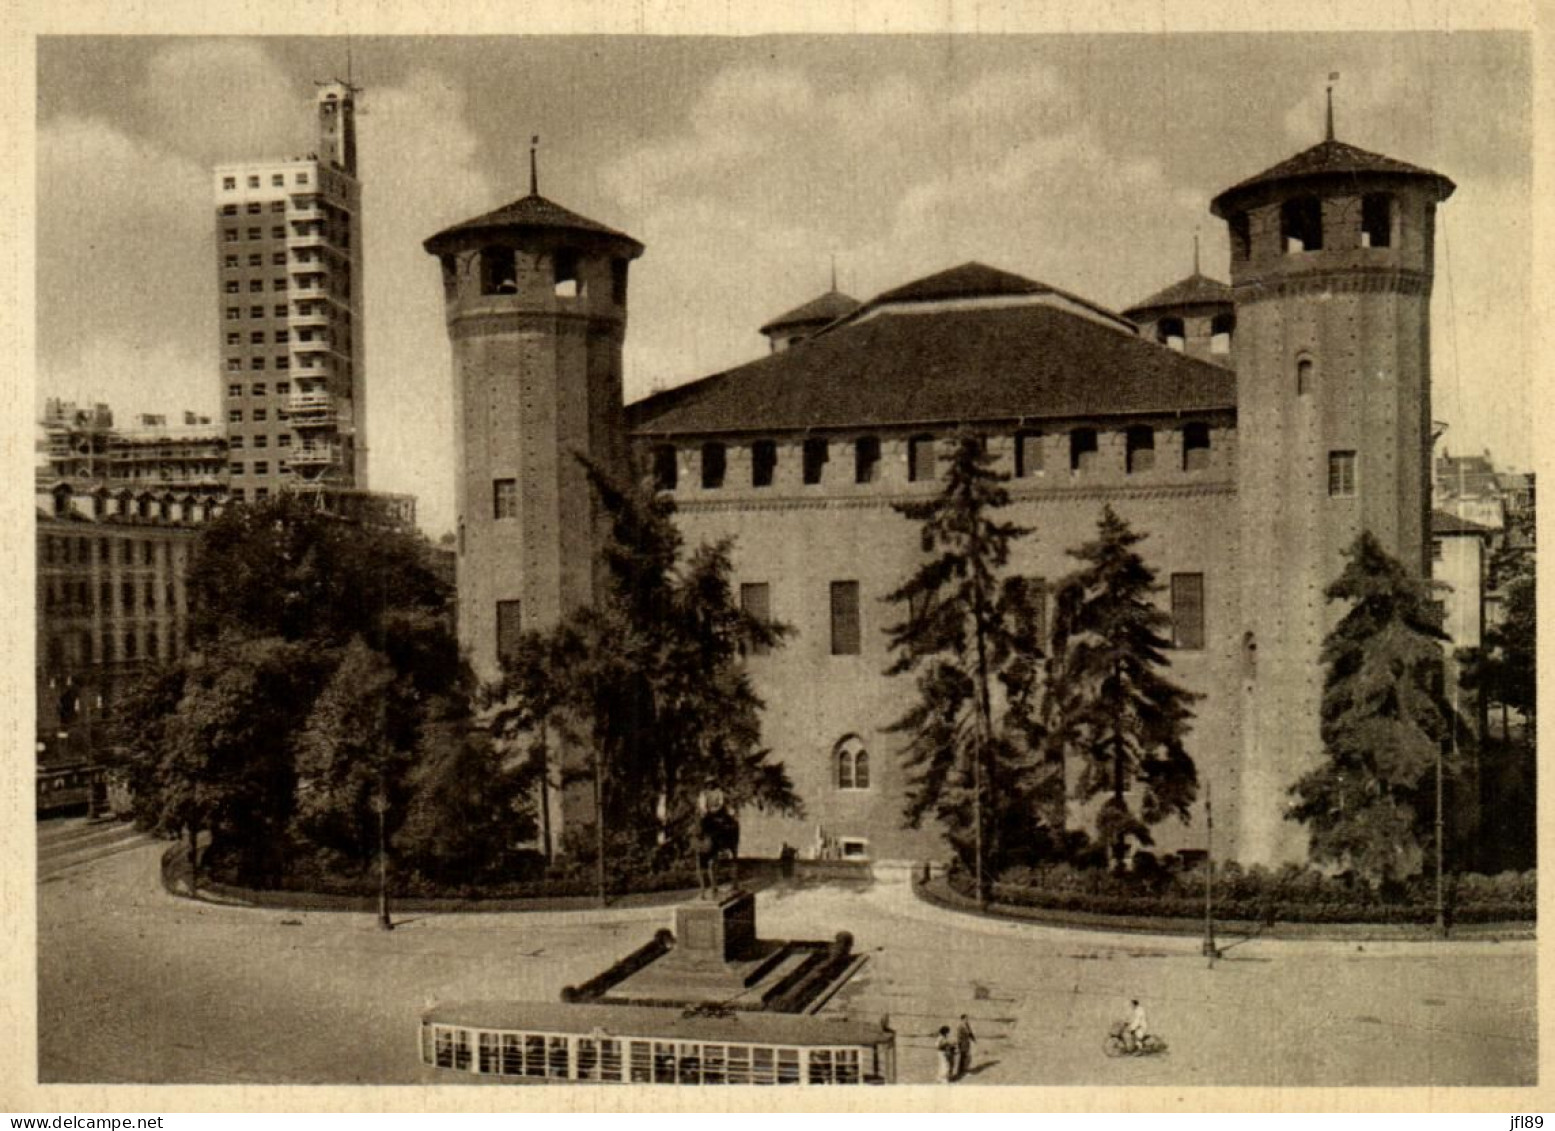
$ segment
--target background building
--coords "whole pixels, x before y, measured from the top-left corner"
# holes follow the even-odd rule
[[[366,487],[367,451],[361,428],[366,406],[363,356],[360,186],[356,178],[354,87],[337,81],[321,85],[317,95],[318,151],[306,157],[219,166],[214,173],[222,409],[229,449],[229,482],[236,501],[259,500],[281,490]]]

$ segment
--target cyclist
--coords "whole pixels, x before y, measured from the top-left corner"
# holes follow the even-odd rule
[[[1131,999],[1131,1013],[1123,1032],[1126,1051],[1134,1053],[1144,1046],[1148,1038],[1148,1022],[1144,1008],[1138,999]]]

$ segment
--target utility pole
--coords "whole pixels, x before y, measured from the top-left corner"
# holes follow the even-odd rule
[[[593,783],[596,835],[596,886],[599,905],[603,908],[606,904],[605,868],[604,864],[605,838],[604,832],[605,816],[603,809],[603,756],[598,742],[595,742]]]
[[[1210,781],[1206,778],[1205,787],[1205,804],[1207,839],[1205,893],[1205,933],[1203,943],[1203,952],[1208,961],[1208,966],[1212,969],[1218,954],[1214,936],[1212,901],[1214,868],[1213,845],[1212,788]]]

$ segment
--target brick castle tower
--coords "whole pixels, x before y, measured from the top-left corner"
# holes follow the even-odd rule
[[[1321,644],[1344,610],[1325,602],[1324,590],[1343,570],[1343,553],[1364,528],[1416,575],[1428,577],[1431,440],[1429,310],[1433,276],[1435,209],[1456,187],[1441,175],[1334,140],[1330,107],[1327,140],[1219,194],[1210,210],[1230,225],[1232,284],[1235,304],[1239,472],[1238,495],[1243,639],[1240,770],[1236,784],[1241,828],[1231,831],[1243,863],[1305,860],[1305,832],[1284,818],[1288,787],[1320,757]]]

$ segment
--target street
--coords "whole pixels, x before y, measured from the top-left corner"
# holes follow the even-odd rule
[[[870,961],[826,1008],[872,1019],[888,1013],[898,1034],[900,1081],[934,1080],[933,1031],[966,1012],[979,1038],[966,1084],[1133,1085],[1527,1085],[1537,1082],[1534,942],[1399,943],[1250,940],[1208,969],[1196,938],[1132,937],[975,919],[921,903],[895,873],[864,891],[823,888],[764,891],[757,901],[761,936],[824,939],[845,928]],[[156,873],[164,844],[143,838],[95,853],[40,846],[38,941],[40,1082],[411,1084],[421,1078],[416,1055],[416,1015],[435,999],[498,998],[555,1000],[563,984],[580,982],[637,946],[673,917],[668,907],[582,913],[407,915],[392,932],[380,931],[369,914],[291,912],[189,902],[162,891]],[[1125,1014],[1131,996],[1144,1000],[1152,1026],[1171,1046],[1164,1056],[1110,1060],[1101,1052],[1108,1022]]]

